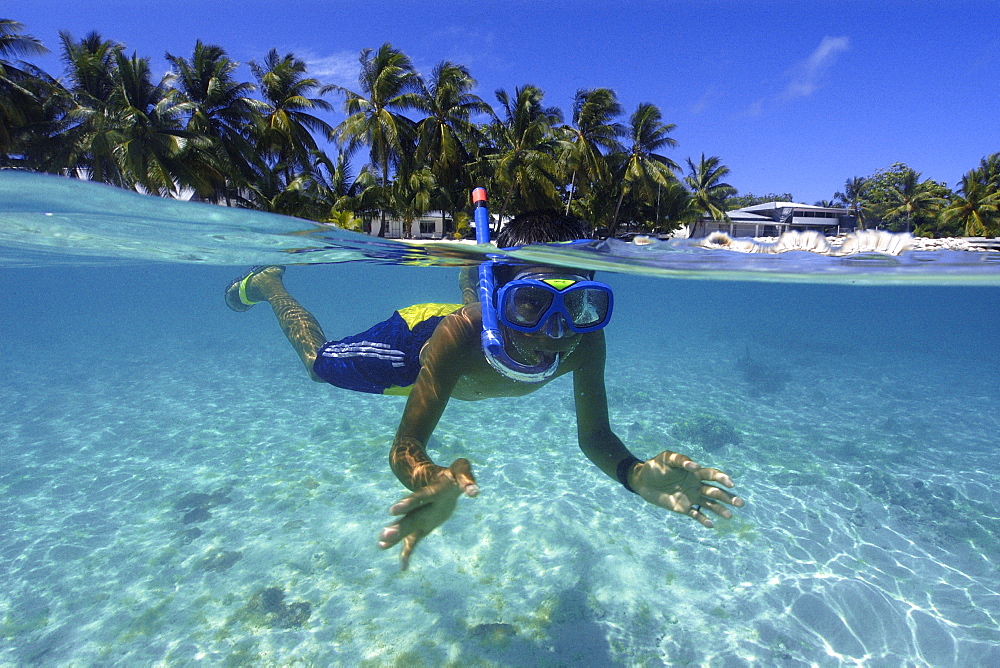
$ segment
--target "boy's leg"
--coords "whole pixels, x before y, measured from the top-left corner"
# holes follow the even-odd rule
[[[311,379],[318,382],[326,382],[314,374],[313,367],[318,351],[327,340],[316,318],[297,302],[288,292],[283,285],[282,278],[284,267],[276,266],[268,266],[254,269],[244,276],[235,280],[226,290],[226,302],[233,310],[242,311],[248,309],[254,304],[265,300],[269,303],[286,337],[304,364]]]

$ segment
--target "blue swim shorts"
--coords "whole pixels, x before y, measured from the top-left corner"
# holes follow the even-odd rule
[[[430,303],[416,305],[395,311],[391,317],[362,333],[339,340],[326,343],[319,350],[313,368],[316,375],[331,384],[345,389],[378,394],[407,395],[415,382],[420,369],[419,352],[433,333],[439,322],[447,315],[461,308],[462,304],[444,304]]]

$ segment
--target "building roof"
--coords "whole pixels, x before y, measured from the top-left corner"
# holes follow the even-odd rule
[[[750,213],[747,209],[738,209],[736,210],[728,211],[727,213],[730,219],[734,221],[751,222],[772,223],[775,221],[770,216],[766,216],[754,213]]]
[[[818,211],[840,213],[846,215],[850,215],[850,210],[839,207],[824,207],[792,202],[779,202],[775,201],[744,207],[734,211],[747,212],[756,212],[773,211],[779,209],[791,208],[799,210]],[[729,211],[730,217],[735,212]]]

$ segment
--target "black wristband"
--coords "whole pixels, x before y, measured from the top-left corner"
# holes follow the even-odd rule
[[[628,474],[634,465],[642,462],[643,461],[635,457],[631,455],[631,454],[619,462],[616,469],[616,476],[618,480],[625,488],[627,490],[633,493],[636,493],[634,489],[628,484]]]

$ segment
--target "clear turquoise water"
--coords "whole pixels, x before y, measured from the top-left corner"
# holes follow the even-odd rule
[[[356,394],[309,382],[265,307],[237,315],[223,306],[222,289],[243,267],[277,239],[248,224],[239,245],[222,241],[212,250],[226,261],[153,262],[124,243],[116,255],[84,221],[68,243],[41,249],[5,239],[0,272],[0,406],[0,665],[180,664],[509,665],[995,665],[1000,663],[1000,511],[997,506],[1000,380],[998,288],[991,285],[855,285],[664,278],[605,272],[618,297],[609,336],[608,386],[614,427],[638,456],[673,449],[731,473],[748,505],[712,531],[642,503],[587,463],[576,446],[568,377],[523,398],[450,404],[430,448],[438,461],[466,455],[476,468],[482,494],[462,501],[453,519],[420,546],[410,570],[401,574],[394,554],[376,550],[375,539],[401,489],[385,460],[403,399]],[[403,305],[457,299],[457,269],[350,262],[288,268],[286,283],[334,338],[360,331]],[[741,442],[714,449],[678,439],[675,424],[706,413],[736,426]],[[193,241],[171,212],[147,237],[145,251],[208,253],[209,243]],[[7,233],[27,216],[0,198]],[[91,266],[80,266],[79,248],[89,248]]]

